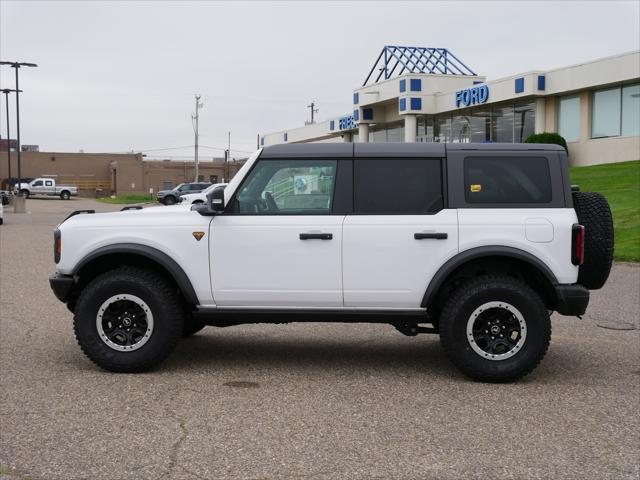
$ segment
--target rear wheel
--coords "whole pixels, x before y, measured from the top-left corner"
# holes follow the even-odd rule
[[[439,324],[441,342],[449,358],[464,374],[473,379],[488,382],[507,382],[516,380],[530,373],[542,360],[550,344],[551,327],[549,314],[540,296],[527,285],[511,277],[493,276],[481,276],[462,284],[448,299],[441,313]]]
[[[60,198],[63,200],[69,200],[70,196],[70,192],[66,191],[62,191],[60,194]]]
[[[174,289],[161,277],[145,270],[131,267],[121,267],[98,276],[85,287],[76,304],[74,320],[74,328],[77,340],[85,354],[95,363],[105,369],[116,372],[138,372],[150,369],[167,357],[174,349],[183,331],[184,314]]]

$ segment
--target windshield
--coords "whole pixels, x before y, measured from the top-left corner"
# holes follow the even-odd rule
[[[177,187],[176,186],[174,190],[181,191],[185,190],[185,189],[188,185],[189,184],[181,183]]]

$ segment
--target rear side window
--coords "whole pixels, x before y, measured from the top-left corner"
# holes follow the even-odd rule
[[[467,157],[464,161],[465,198],[467,203],[476,204],[518,204],[549,203],[552,199],[552,192],[550,172],[547,158],[541,157]]]
[[[379,159],[356,159],[354,163],[354,205],[355,213],[366,214],[419,214],[436,213],[443,208],[441,159],[422,159],[418,158],[388,159]]]

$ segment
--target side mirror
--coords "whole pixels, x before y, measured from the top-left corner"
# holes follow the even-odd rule
[[[211,192],[209,193],[207,197],[209,208],[212,212],[223,212],[225,208],[224,188],[216,188]]]

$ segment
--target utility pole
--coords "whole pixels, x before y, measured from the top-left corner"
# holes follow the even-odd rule
[[[16,90],[10,89],[5,89],[1,90],[5,95],[6,114],[7,130],[7,150],[8,172],[8,178],[11,179],[11,161],[10,130],[9,107],[9,93],[13,92],[17,93]]]
[[[310,122],[307,124],[314,124],[315,122],[315,113],[318,113],[319,109],[315,108],[315,102],[311,102],[311,104],[306,107],[310,109],[310,116],[311,114]]]
[[[20,186],[21,180],[21,151],[20,128],[19,105],[19,69],[24,66],[29,67],[37,67],[37,64],[24,62],[14,62],[0,61],[0,65],[8,65],[15,69],[15,81],[16,103],[16,142],[18,171],[18,186]],[[26,213],[26,208],[20,188],[18,190],[18,198],[21,199],[14,204],[14,213]]]
[[[200,101],[201,95],[197,94],[195,96],[195,113],[192,117],[192,121],[194,121],[194,127],[195,141],[194,146],[195,150],[194,155],[195,173],[195,177],[194,182],[198,182],[199,176],[199,168],[198,151],[199,129],[199,109],[203,107],[203,105]]]
[[[228,135],[228,146],[227,153],[228,151],[226,165],[226,169],[227,183],[229,180],[230,174],[230,170],[229,163],[231,154],[230,143],[231,133],[229,130]]]

